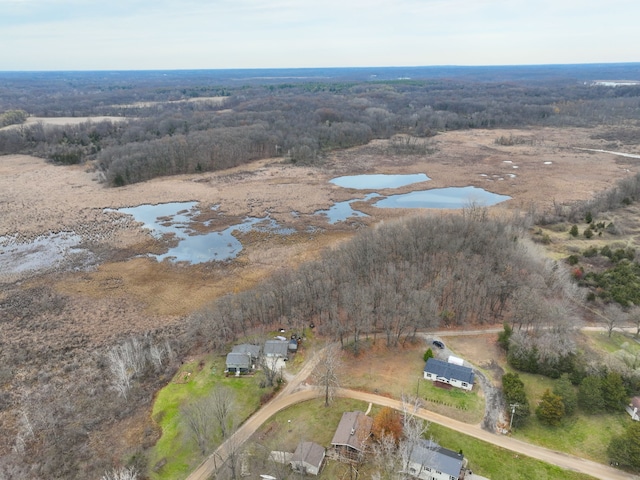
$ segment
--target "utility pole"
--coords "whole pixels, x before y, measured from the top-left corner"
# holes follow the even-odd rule
[[[519,407],[519,404],[515,403],[516,404],[510,404],[511,410],[511,417],[509,427],[509,431],[511,431],[512,427],[513,420],[516,408]]]

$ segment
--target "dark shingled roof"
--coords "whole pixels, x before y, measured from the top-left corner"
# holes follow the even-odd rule
[[[365,442],[370,436],[373,419],[367,416],[361,411],[344,412],[337,429],[331,442],[332,445],[346,445],[358,451],[363,451]]]
[[[275,356],[286,357],[288,353],[288,340],[266,340],[264,347],[264,354],[268,356]]]
[[[251,366],[251,356],[247,353],[238,353],[232,352],[227,354],[226,361],[226,366],[234,368],[244,368],[249,369]]]
[[[246,353],[250,354],[252,358],[258,358],[262,349],[260,345],[246,344],[241,344],[239,345],[235,345],[232,349],[232,353]]]
[[[462,454],[453,451],[442,447],[436,443],[429,440],[422,439],[413,449],[410,456],[411,461],[441,472],[454,477],[458,479],[464,458]]]
[[[425,366],[424,371],[430,373],[434,373],[439,377],[443,377],[449,379],[453,379],[472,384],[474,383],[474,374],[472,369],[467,367],[454,364],[435,359],[436,358],[429,358]]]
[[[320,445],[313,442],[300,442],[297,447],[291,459],[291,462],[303,462],[313,466],[314,467],[319,469],[325,456],[325,449]]]

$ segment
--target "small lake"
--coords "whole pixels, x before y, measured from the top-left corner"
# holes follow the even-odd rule
[[[234,237],[233,232],[263,231],[286,235],[296,232],[294,230],[281,227],[277,222],[267,217],[262,218],[248,217],[238,224],[233,225],[221,231],[201,233],[193,229],[194,217],[202,212],[197,208],[197,202],[176,202],[156,205],[145,205],[106,211],[115,211],[130,215],[137,221],[143,223],[145,228],[149,229],[154,237],[161,238],[170,234],[176,241],[176,245],[170,248],[165,254],[157,255],[151,255],[159,261],[167,259],[177,262],[187,262],[195,264],[211,261],[222,261],[235,258],[243,249],[241,242]],[[217,206],[211,210],[217,210]],[[207,226],[206,222],[202,225]]]
[[[392,195],[378,201],[373,205],[380,208],[422,208],[445,209],[461,209],[474,203],[483,206],[492,206],[507,200],[511,199],[511,197],[492,193],[480,188],[470,186],[468,187],[452,187],[411,192],[406,194]]]
[[[360,189],[377,190],[375,189],[395,188],[431,180],[426,174],[421,173],[419,174],[368,174],[338,177],[329,181],[331,183],[344,188]]]

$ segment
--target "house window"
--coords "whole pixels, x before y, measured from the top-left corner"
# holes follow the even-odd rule
[[[416,474],[417,472],[417,470],[416,469],[412,467],[411,469],[410,467],[410,473],[412,474]]]
[[[462,386],[465,387],[469,385],[465,382],[462,382]]]

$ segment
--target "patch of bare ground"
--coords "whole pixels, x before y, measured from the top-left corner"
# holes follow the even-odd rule
[[[481,368],[487,373],[494,384],[498,385],[504,372],[500,366],[506,364],[506,357],[504,352],[497,343],[498,334],[494,333],[489,334],[469,336],[449,336],[446,338],[447,346],[454,351],[456,355]]]

